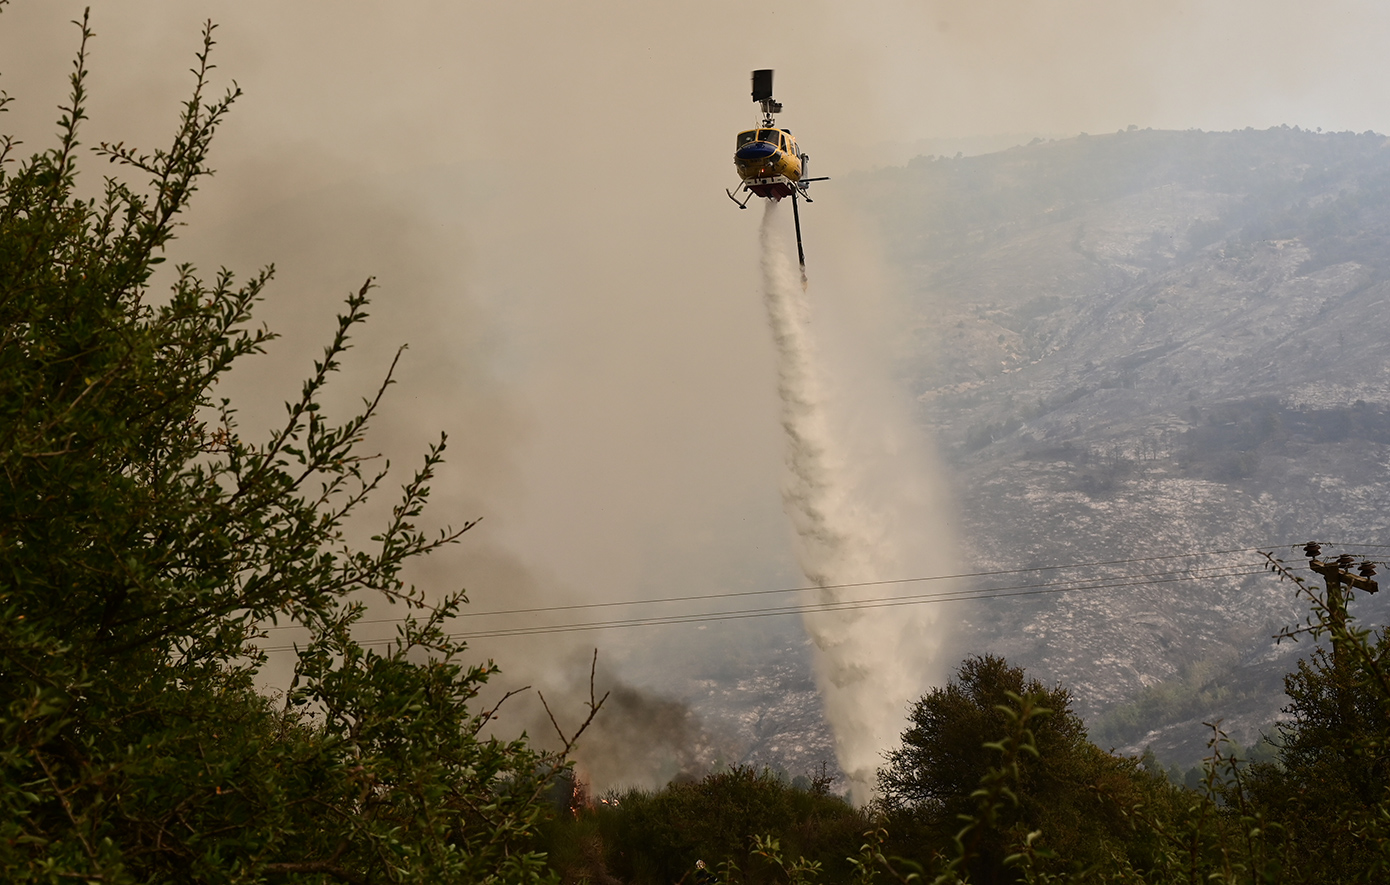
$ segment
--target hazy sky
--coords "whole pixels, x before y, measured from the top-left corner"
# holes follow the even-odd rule
[[[455,442],[453,465],[439,485],[440,519],[486,518],[456,558],[438,567],[450,584],[467,583],[479,605],[539,593],[610,599],[795,581],[777,490],[780,455],[771,348],[758,291],[755,212],[738,213],[721,192],[733,183],[733,133],[755,122],[747,75],[754,66],[777,69],[777,95],[817,174],[834,175],[906,159],[919,141],[1003,133],[1061,135],[1137,127],[1222,129],[1292,124],[1312,128],[1390,131],[1390,4],[1267,0],[957,0],[953,2],[801,2],[777,6],[727,2],[222,2],[125,0],[93,4],[92,107],[84,138],[159,146],[172,130],[204,18],[217,21],[217,87],[236,81],[244,91],[213,149],[218,176],[203,187],[174,258],[249,272],[272,261],[281,269],[262,316],[287,339],[239,377],[248,429],[268,426],[287,397],[330,329],[334,304],[370,274],[379,278],[376,308],[345,392],[355,394],[384,369],[396,344],[412,344],[375,444],[410,461],[442,427]],[[0,87],[17,99],[0,125],[42,148],[64,94],[83,4],[61,0],[16,0],[0,16]],[[831,180],[805,215],[812,276],[864,262],[873,229],[838,206]],[[845,286],[820,294],[843,314],[882,295]]]

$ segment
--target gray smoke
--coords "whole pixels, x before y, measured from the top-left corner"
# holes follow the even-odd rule
[[[717,757],[722,757],[729,741],[716,738],[686,702],[629,682],[599,653],[579,642],[567,642],[567,650],[548,648],[541,661],[504,666],[499,686],[519,692],[498,705],[489,733],[508,739],[524,732],[536,748],[557,752],[578,733],[590,714],[590,698],[601,705],[570,752],[578,779],[597,795],[633,788],[653,788],[677,780],[699,778],[714,768]],[[495,687],[483,694],[484,707],[491,707],[501,699]],[[528,680],[524,689],[517,679],[523,677]]]
[[[777,228],[787,221],[770,202],[761,227],[762,267],[766,308],[776,347],[786,472],[782,488],[784,509],[796,533],[798,561],[807,579],[819,587],[815,602],[829,606],[945,589],[941,584],[850,587],[842,585],[920,577],[932,574],[927,544],[949,550],[944,525],[935,512],[939,497],[931,481],[929,455],[889,407],[858,412],[851,423],[849,390],[837,389],[817,340],[811,334],[810,308]],[[838,762],[850,781],[852,798],[861,803],[871,799],[882,754],[903,728],[905,706],[935,680],[939,666],[941,605],[903,605],[806,613],[804,624],[815,645],[817,677],[827,718],[834,730]],[[866,400],[858,388],[852,392],[858,406]]]

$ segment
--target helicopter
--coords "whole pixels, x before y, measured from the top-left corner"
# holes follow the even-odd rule
[[[741,181],[741,190],[747,194],[741,201],[732,190],[726,189],[726,195],[743,210],[755,195],[776,202],[786,197],[792,198],[799,262],[805,280],[805,260],[799,220],[798,197],[810,203],[809,182],[825,180],[829,177],[807,177],[809,155],[800,152],[790,130],[776,126],[776,115],[782,111],[782,104],[773,99],[773,69],[761,69],[752,71],[752,99],[760,105],[763,119],[757,128],[738,133],[734,162]]]

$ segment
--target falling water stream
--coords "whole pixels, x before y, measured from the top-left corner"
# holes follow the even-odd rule
[[[780,231],[787,219],[769,200],[760,232],[765,303],[777,353],[778,389],[785,443],[784,510],[795,531],[799,564],[822,605],[835,606],[903,592],[898,584],[847,587],[925,575],[927,534],[940,530],[927,455],[904,441],[904,428],[888,416],[846,407],[845,392],[835,388],[811,330],[809,302]],[[817,678],[825,713],[834,733],[837,760],[849,779],[852,799],[862,804],[872,798],[883,751],[896,741],[905,723],[906,705],[929,688],[937,662],[939,605],[912,605],[812,611],[804,616],[805,627],[815,646]]]

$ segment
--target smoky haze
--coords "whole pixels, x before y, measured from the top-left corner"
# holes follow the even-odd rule
[[[476,610],[637,599],[800,584],[795,548],[781,513],[782,444],[773,346],[762,309],[756,218],[727,204],[733,134],[755,121],[746,72],[773,66],[789,125],[826,181],[804,219],[818,315],[836,318],[845,335],[823,343],[824,367],[843,387],[883,378],[885,366],[870,358],[891,323],[894,276],[874,258],[874,229],[836,204],[848,172],[898,160],[921,139],[1110,130],[1126,126],[1225,128],[1292,123],[1330,128],[1387,128],[1383,47],[1390,14],[1374,3],[1182,2],[1153,7],[1098,2],[808,3],[750,20],[747,3],[591,3],[142,2],[95,4],[87,143],[122,140],[152,149],[168,141],[204,18],[218,22],[217,76],[245,89],[212,151],[218,176],[205,183],[172,258],[247,275],[273,261],[279,270],[259,317],[285,337],[237,373],[233,395],[248,434],[271,425],[331,330],[334,308],[369,275],[377,278],[373,315],[334,394],[343,415],[384,371],[399,343],[410,345],[370,442],[405,472],[440,429],[450,433],[450,464],[436,484],[434,514],[442,523],[484,517],[460,546],[423,565],[416,579],[441,591],[467,586]],[[17,99],[2,123],[35,150],[46,146],[66,84],[82,3],[19,0],[0,14],[0,86]],[[643,644],[695,642],[675,627],[479,641],[476,649],[504,665],[504,684],[547,686],[570,723],[581,713],[588,650],[597,646],[636,711],[652,677],[621,667]],[[702,727],[663,707],[659,731],[689,737]],[[714,629],[694,643],[710,656],[727,654]],[[537,727],[534,706],[502,720]],[[596,761],[590,767],[615,783],[624,777]],[[659,764],[634,780],[666,776]]]

